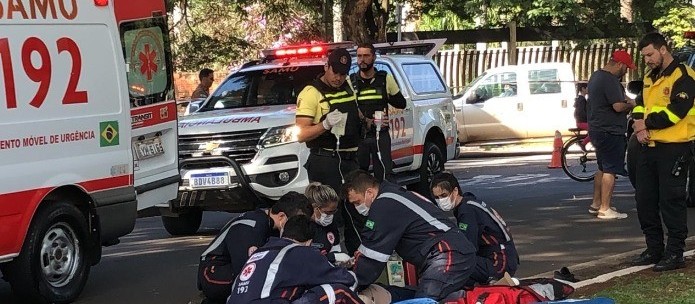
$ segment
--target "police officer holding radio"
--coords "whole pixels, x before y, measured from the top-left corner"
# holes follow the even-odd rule
[[[372,163],[374,175],[379,181],[387,180],[392,181],[392,173],[391,140],[388,122],[388,105],[401,109],[406,108],[406,101],[393,77],[385,71],[376,70],[374,64],[376,57],[376,50],[371,43],[358,44],[357,53],[357,63],[359,67],[359,72],[354,73],[350,76],[351,82],[357,93],[358,104],[364,119],[365,137],[360,144],[357,152],[360,169],[367,171]]]
[[[299,128],[298,140],[305,143],[310,149],[310,154],[305,165],[309,180],[328,185],[333,188],[336,192],[340,191],[345,175],[358,168],[356,160],[357,150],[361,137],[361,122],[354,92],[346,81],[351,63],[351,55],[343,48],[337,48],[330,53],[322,75],[304,88],[297,97],[296,124]],[[349,254],[354,252],[360,244],[359,235],[353,224],[353,217],[359,216],[354,209],[341,202],[341,212],[345,225],[345,244]]]
[[[635,196],[639,221],[646,240],[647,249],[639,256],[632,261],[633,265],[647,265],[655,263],[653,271],[666,271],[685,267],[683,255],[688,232],[687,223],[686,189],[688,165],[692,165],[695,117],[691,113],[694,107],[695,91],[695,73],[690,67],[674,60],[664,37],[657,33],[651,33],[644,36],[638,45],[645,62],[652,70],[643,78],[644,86],[642,94],[637,97],[637,105],[633,111],[634,124],[633,128],[639,142],[643,144],[636,171],[636,192]],[[662,224],[667,228],[668,237],[665,248]]]

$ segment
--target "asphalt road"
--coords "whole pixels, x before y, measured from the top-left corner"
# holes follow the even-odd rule
[[[517,277],[525,277],[638,249],[643,247],[643,239],[638,223],[632,189],[627,178],[619,178],[616,184],[614,205],[621,211],[628,213],[629,218],[621,220],[601,220],[589,215],[586,209],[591,202],[592,184],[576,182],[565,176],[561,169],[547,169],[548,156],[516,156],[460,159],[447,164],[447,168],[455,173],[466,191],[471,191],[484,201],[494,206],[510,225],[522,262]],[[221,213],[205,214],[202,228],[196,237],[169,237],[158,218],[143,218],[138,220],[135,231],[122,239],[122,243],[105,249],[102,262],[93,268],[87,286],[77,303],[91,304],[142,303],[187,303],[197,295],[196,284],[196,273],[198,256],[214,235],[232,215]],[[23,303],[12,297],[8,284],[0,281],[0,303],[16,304]],[[694,218],[695,209],[689,209],[689,217]],[[690,220],[690,231],[695,231],[695,224]]]

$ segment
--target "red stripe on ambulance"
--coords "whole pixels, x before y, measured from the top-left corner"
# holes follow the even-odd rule
[[[177,120],[177,116],[176,105],[174,101],[163,103],[154,105],[139,107],[131,110],[131,124],[133,129],[152,126]]]
[[[162,16],[167,12],[163,1],[141,0],[136,3],[129,1],[114,1],[114,9],[117,23],[121,23],[122,21],[143,19],[152,18],[154,13],[159,12]]]
[[[0,194],[0,256],[6,255],[19,252],[32,218],[39,204],[55,187],[46,187],[44,188],[34,189],[10,193]],[[130,186],[134,185],[132,174],[112,177],[98,179],[77,183],[77,185],[88,193]]]

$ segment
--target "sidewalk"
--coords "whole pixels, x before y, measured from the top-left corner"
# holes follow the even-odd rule
[[[553,143],[551,139],[550,141],[543,141],[522,143],[502,144],[468,145],[460,147],[460,154],[459,158],[472,158],[485,157],[508,156],[515,156],[538,155],[546,154],[549,158],[553,151]]]

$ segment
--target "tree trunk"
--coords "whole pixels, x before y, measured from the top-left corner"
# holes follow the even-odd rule
[[[632,23],[634,18],[632,17],[634,16],[632,8],[633,6],[633,0],[620,0],[620,6],[621,4],[620,12],[621,18],[627,19],[626,20],[630,23]]]
[[[376,22],[378,29],[378,31],[374,42],[386,42],[386,28],[388,20],[389,15],[388,14],[390,10],[389,7],[389,0],[379,0],[375,3],[376,9]]]
[[[372,3],[372,0],[348,0],[344,9],[343,16],[343,24],[345,29],[346,39],[356,43],[369,42],[369,35],[365,20],[365,13]]]

